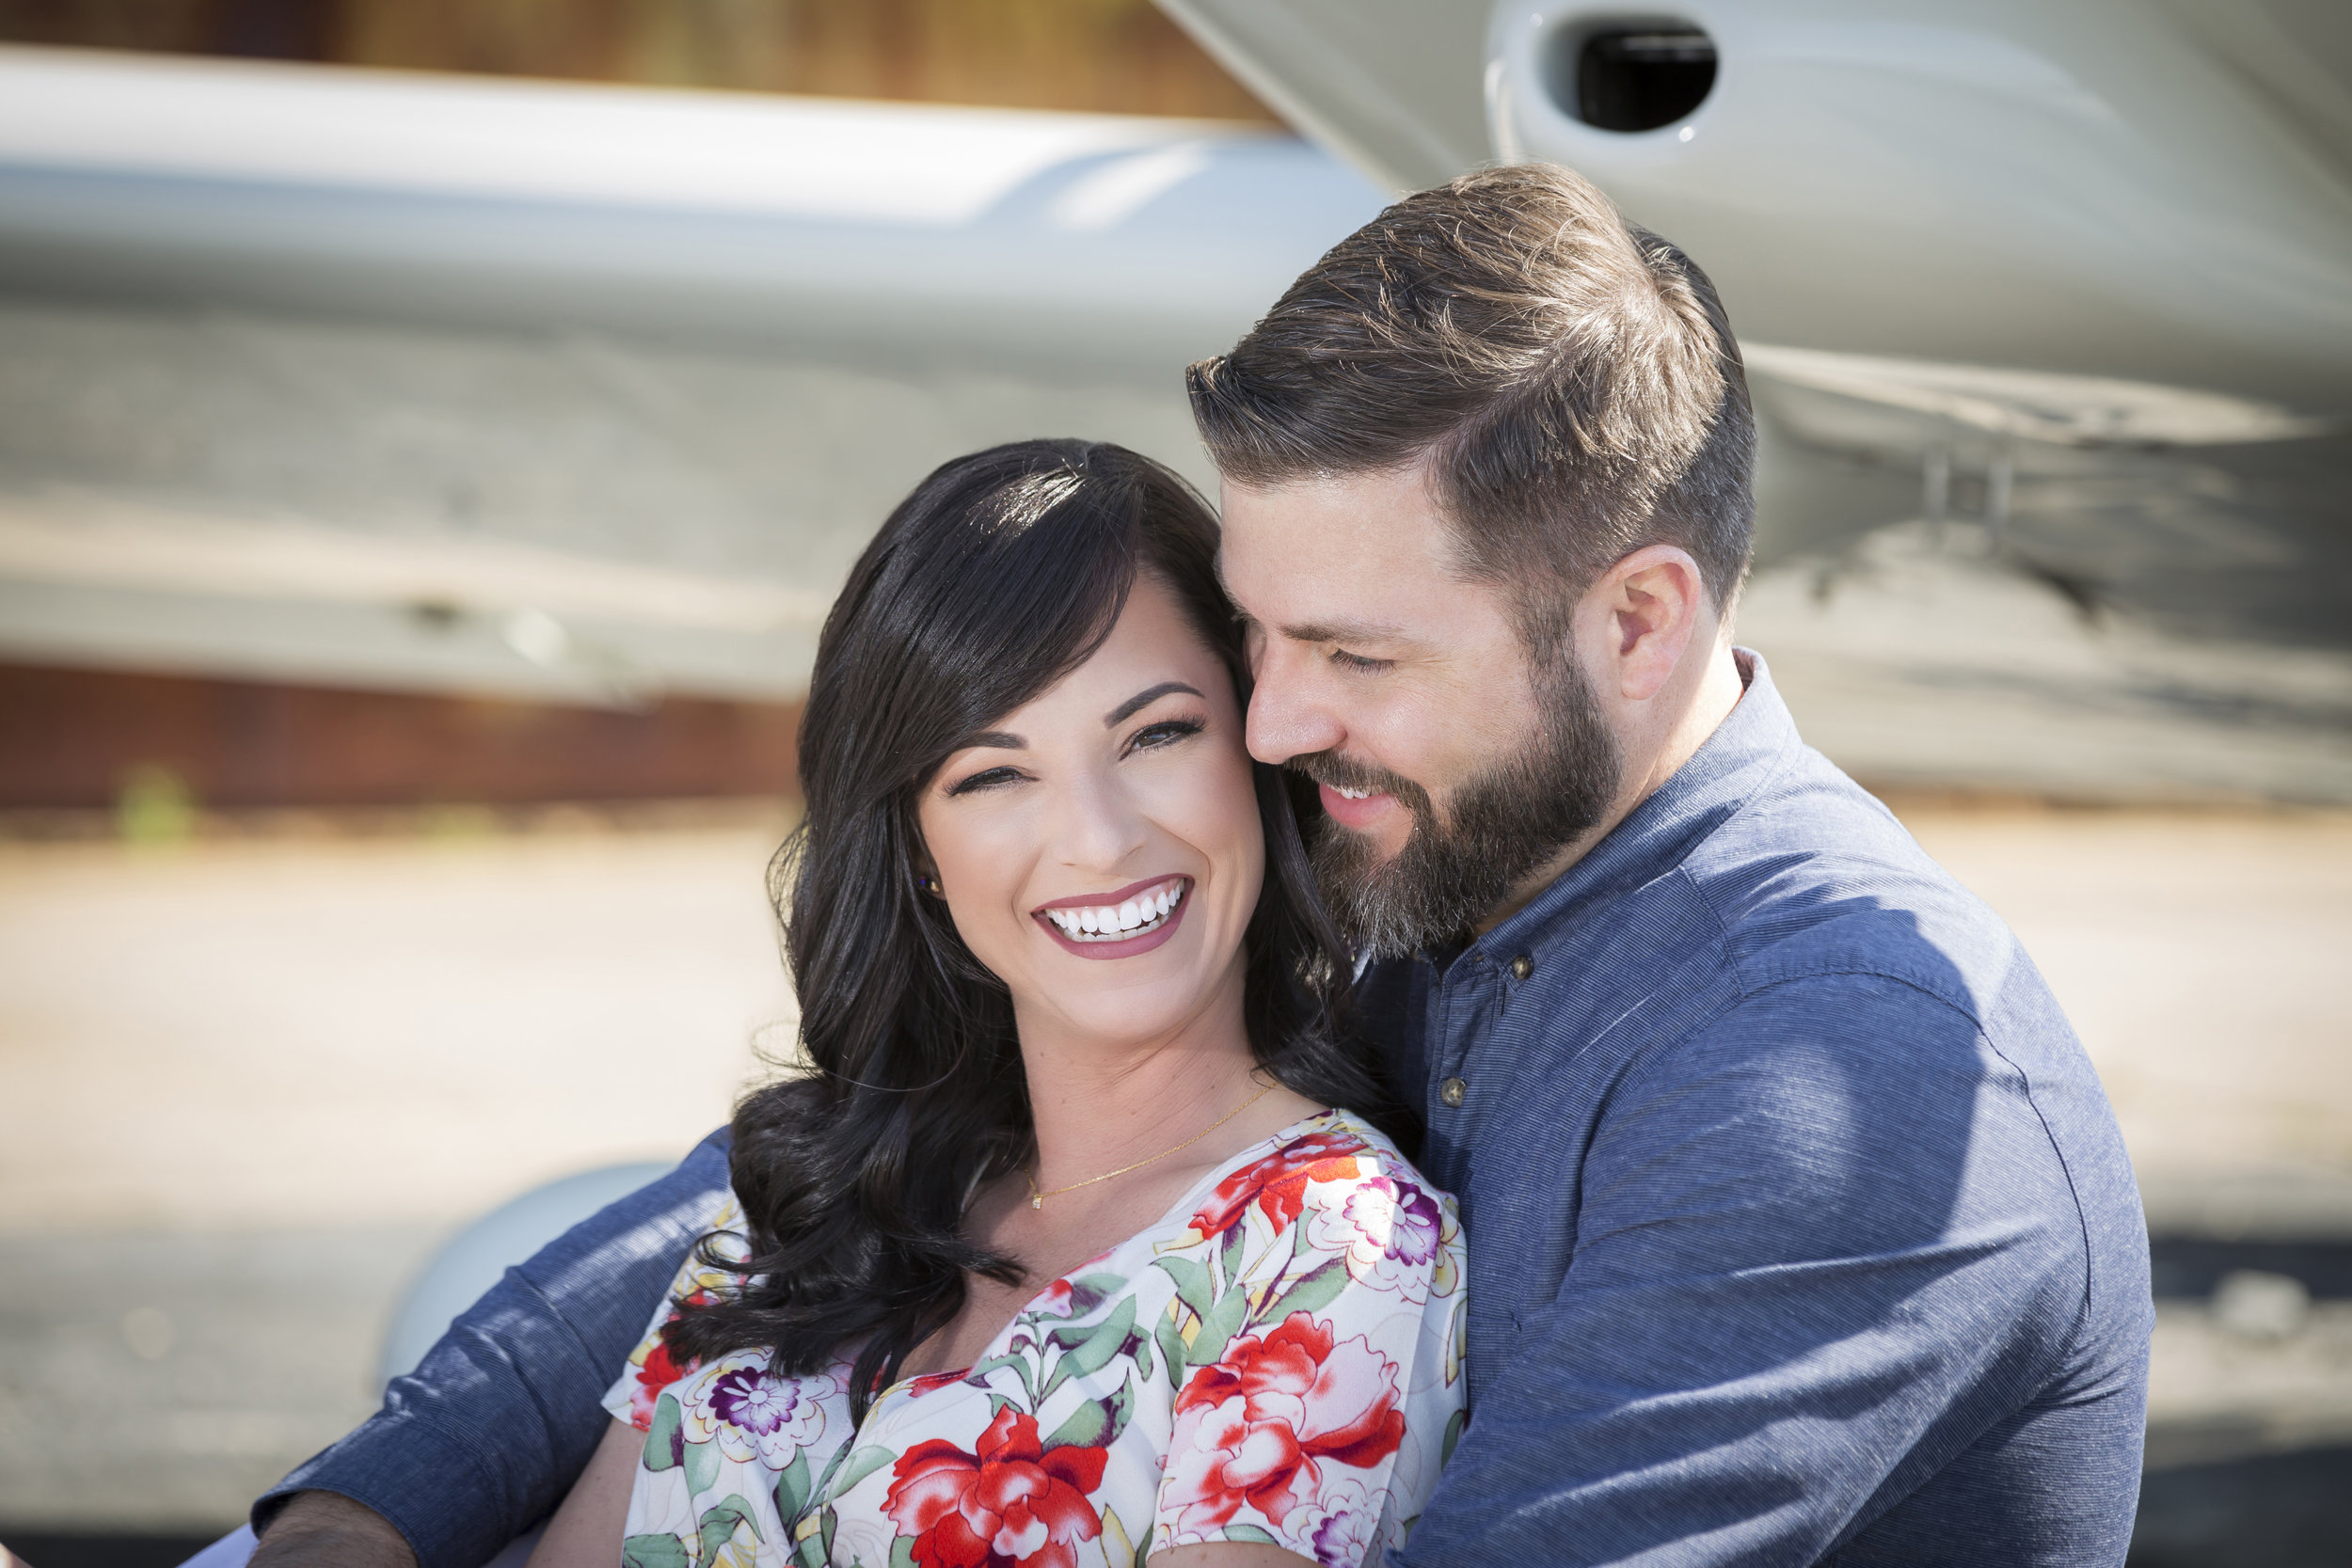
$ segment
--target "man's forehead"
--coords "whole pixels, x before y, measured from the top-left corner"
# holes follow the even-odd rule
[[[1433,594],[1443,596],[1469,587],[1459,577],[1451,535],[1417,477],[1407,474],[1320,476],[1265,487],[1226,480],[1222,486],[1225,526],[1217,565],[1230,597],[1246,612],[1292,635],[1315,641],[1403,638]]]

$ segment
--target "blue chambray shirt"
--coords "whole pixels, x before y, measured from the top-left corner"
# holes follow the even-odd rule
[[[2109,1107],[2057,1004],[2009,930],[1927,858],[1886,811],[1801,740],[1760,660],[1743,652],[1744,699],[1690,763],[1528,907],[1464,949],[1370,969],[1362,1007],[1406,1085],[1425,1085],[1423,1173],[1460,1197],[1470,1238],[1469,1427],[1403,1554],[1403,1568],[1532,1563],[1983,1565],[2122,1563],[2137,1497],[2152,1307],[2139,1200]],[[257,1527],[294,1490],[344,1492],[400,1526],[426,1568],[475,1568],[553,1505],[602,1434],[601,1394],[675,1271],[702,1196],[726,1179],[717,1137],[671,1176],[557,1241],[467,1313],[371,1422],[287,1478],[255,1507]]]
[[[1511,918],[1460,951],[1373,968],[1362,1001],[1404,1083],[1425,1085],[1422,1173],[1459,1197],[1468,1238],[1470,1426],[1402,1557],[1406,1568],[1502,1563],[1789,1564],[2121,1564],[2137,1508],[2153,1305],[2139,1196],[2105,1092],[2047,987],[2006,926],[1927,857],[1888,812],[1800,738],[1759,658],[1741,653],[1747,693],[1697,754],[1585,857]]]

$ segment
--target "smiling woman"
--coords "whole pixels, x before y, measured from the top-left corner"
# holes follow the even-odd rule
[[[1460,1234],[1451,1200],[1425,1188],[1379,1124],[1391,1103],[1340,1016],[1349,961],[1314,894],[1285,778],[1245,750],[1242,640],[1216,578],[1216,522],[1180,478],[1120,447],[1031,441],[946,464],[896,511],[855,567],[821,637],[799,752],[806,815],[775,872],[810,1072],[755,1092],[737,1109],[728,1196],[605,1402],[616,1423],[537,1549],[536,1565],[709,1560],[729,1541],[756,1561],[979,1563],[1359,1563],[1404,1539],[1459,1427]]]

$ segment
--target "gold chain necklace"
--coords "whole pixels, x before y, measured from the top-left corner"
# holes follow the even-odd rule
[[[1269,1085],[1192,1136],[1148,1158],[1112,1171],[1057,1189],[1040,1192],[1033,1175],[1025,1169],[1025,1177],[1029,1188],[1032,1210],[1041,1210],[1044,1198],[1061,1195],[1127,1174],[1166,1158],[1198,1142],[1256,1103],[1280,1085],[1276,1083]]]

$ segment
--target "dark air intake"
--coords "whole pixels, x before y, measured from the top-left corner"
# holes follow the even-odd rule
[[[1693,26],[1619,27],[1585,35],[1576,60],[1575,113],[1584,123],[1613,132],[1643,132],[1667,126],[1688,116],[1707,98],[1716,77],[1716,49],[1708,35]]]

